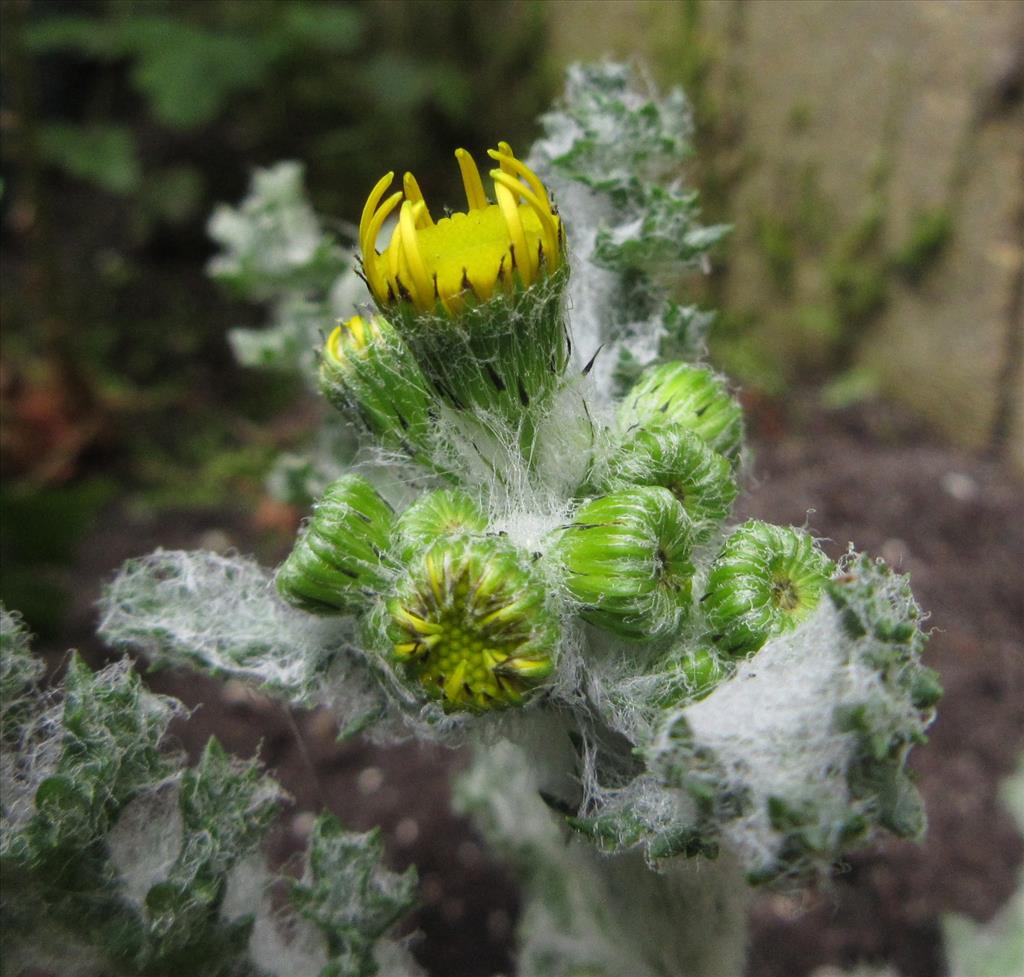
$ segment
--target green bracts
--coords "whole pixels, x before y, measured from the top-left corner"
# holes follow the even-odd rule
[[[314,513],[289,556],[277,572],[276,585],[281,596],[292,605],[316,614],[354,613],[364,608],[370,595],[388,587],[393,571],[385,562],[395,516],[389,505],[363,477],[356,475],[348,475],[332,483],[314,509]]]
[[[700,436],[711,448],[736,464],[745,438],[742,408],[729,393],[723,381],[708,369],[681,362],[669,362],[646,369],[623,401],[618,414],[619,429],[626,434],[638,428],[682,428]]]
[[[577,511],[572,522],[560,530],[551,551],[564,570],[565,586],[571,596],[582,605],[581,616],[598,627],[637,641],[659,638],[673,633],[689,614],[693,569],[690,556],[694,540],[693,524],[683,508],[666,488],[641,486],[592,499]]]
[[[740,655],[756,651],[770,638],[793,629],[812,612],[818,603],[830,576],[832,563],[818,548],[810,534],[749,519],[730,535],[712,566],[701,604],[713,642],[727,654]]]

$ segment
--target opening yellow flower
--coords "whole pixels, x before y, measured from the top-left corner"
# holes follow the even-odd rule
[[[562,224],[540,179],[514,155],[508,143],[499,141],[498,148],[487,153],[499,166],[490,172],[496,203],[488,200],[475,161],[464,148],[455,152],[465,188],[468,208],[465,213],[454,213],[434,222],[413,174],[405,173],[402,189],[381,201],[394,179],[394,172],[386,174],[375,186],[364,207],[359,228],[359,240],[366,280],[377,301],[383,304],[406,302],[423,312],[435,311],[439,303],[447,312],[456,312],[468,301],[487,301],[497,289],[511,290],[517,282],[527,286],[558,268],[563,261],[564,235]],[[380,253],[375,245],[383,224],[400,204],[399,214],[388,246]]]

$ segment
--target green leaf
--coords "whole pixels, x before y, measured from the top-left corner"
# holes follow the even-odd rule
[[[416,111],[426,104],[435,103],[450,119],[462,121],[468,118],[472,90],[468,77],[455,69],[438,62],[424,62],[396,52],[386,52],[366,61],[360,72],[357,81],[368,97],[373,99],[384,113],[395,115]]]
[[[287,45],[284,37],[267,32],[257,35],[219,33],[178,18],[135,13],[146,7],[124,5],[110,18],[52,17],[30,26],[24,36],[29,50],[40,53],[69,48],[101,60],[132,59],[131,78],[137,90],[146,97],[157,120],[174,128],[191,128],[210,122],[222,112],[231,96],[259,86]]]
[[[116,25],[95,17],[54,16],[44,18],[26,26],[22,34],[23,43],[30,52],[41,54],[67,49],[75,50],[83,54],[102,59],[115,58],[123,52],[124,44]]]
[[[212,121],[223,111],[228,100],[239,92],[257,87],[264,81],[278,53],[277,44],[268,38],[230,34],[218,34],[179,20],[154,17],[132,18],[126,29],[137,57],[132,73],[133,81],[141,93],[146,96],[157,119],[170,127],[193,128]]]
[[[179,797],[184,831],[181,850],[166,879],[150,888],[145,900],[154,958],[168,963],[182,959],[212,959],[227,952],[240,941],[244,945],[251,923],[250,917],[231,924],[221,919],[218,912],[225,890],[228,872],[244,857],[256,850],[275,816],[281,791],[266,777],[256,763],[232,759],[215,739],[210,739],[197,766],[183,772]]]
[[[413,906],[417,879],[414,867],[399,875],[382,868],[383,847],[379,829],[362,834],[346,831],[338,820],[328,813],[318,819],[311,840],[307,873],[302,881],[293,884],[290,895],[292,903],[300,914],[322,930],[327,940],[331,962],[327,973],[341,977],[372,977],[378,970],[373,958],[374,944]]]
[[[32,655],[29,646],[29,636],[19,616],[9,612],[0,603],[0,738],[7,743],[17,743],[22,725],[42,706],[36,685],[44,670],[43,662]]]
[[[141,178],[141,170],[133,137],[128,128],[112,125],[95,125],[85,126],[66,123],[48,123],[41,126],[38,133],[39,152],[43,160],[64,170],[72,176],[92,183],[112,193],[127,194],[137,189]]]
[[[310,46],[337,53],[347,53],[355,49],[364,34],[364,20],[362,12],[351,6],[331,5],[318,2],[314,3],[292,2],[285,7],[284,28],[289,35],[289,40],[297,46]]]

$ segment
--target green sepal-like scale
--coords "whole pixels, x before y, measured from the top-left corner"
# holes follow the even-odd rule
[[[484,533],[488,523],[487,517],[474,499],[466,492],[456,489],[445,489],[431,492],[418,499],[402,513],[396,524],[394,549],[400,562],[407,563],[418,553],[440,538],[465,533]]]
[[[554,671],[561,633],[560,619],[547,605],[544,583],[532,569],[528,556],[506,541],[497,537],[458,536],[439,540],[410,561],[387,602],[384,629],[393,659],[433,698],[441,699],[446,711],[481,711],[519,704]]]
[[[689,612],[694,568],[690,558],[694,540],[693,526],[685,510],[668,490],[659,486],[635,486],[628,490],[608,494],[587,502],[576,513],[573,522],[561,529],[551,552],[564,571],[564,584],[571,595],[582,605],[581,617],[598,627],[637,641],[660,638],[675,631]]]
[[[381,316],[355,316],[339,324],[327,339],[321,358],[319,376],[321,390],[332,405],[343,412],[358,416],[383,447],[418,457],[430,453],[429,436],[435,411],[426,381],[413,356],[392,325]]]
[[[563,296],[569,268],[564,263],[556,271],[526,288],[517,282],[509,293],[499,291],[487,301],[467,302],[457,314],[447,313],[439,303],[434,313],[420,312],[407,303],[396,306],[393,311],[400,331],[433,388],[446,403],[457,410],[483,411],[516,426],[526,411],[543,404],[554,391],[569,362],[570,343],[564,319]]]
[[[627,432],[643,428],[666,426],[686,429],[698,435],[713,449],[736,464],[745,439],[742,407],[729,393],[723,381],[708,369],[681,362],[669,362],[647,368],[623,400],[618,417],[620,431]]]
[[[722,651],[735,656],[755,652],[770,638],[793,629],[812,612],[819,602],[830,577],[833,564],[806,532],[750,520],[740,526],[729,536],[711,568],[701,605],[713,640]]]
[[[277,572],[276,585],[281,596],[292,605],[315,614],[353,613],[365,608],[372,594],[387,590],[393,573],[385,561],[395,519],[392,509],[367,480],[357,475],[348,475],[331,484],[315,507],[312,516],[287,559]]]
[[[638,429],[620,445],[610,459],[601,483],[605,490],[626,490],[631,485],[659,485],[668,489],[681,503],[693,522],[695,542],[706,542],[728,515],[738,490],[732,467],[726,458],[712,449],[699,435],[685,429],[673,428]]]

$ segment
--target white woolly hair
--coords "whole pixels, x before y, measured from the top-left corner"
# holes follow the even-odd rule
[[[806,799],[829,808],[849,802],[846,770],[856,745],[854,735],[835,731],[834,715],[843,702],[862,702],[878,684],[875,675],[849,658],[838,615],[827,600],[799,630],[768,642],[754,657],[741,663],[733,678],[717,687],[707,698],[679,710],[690,728],[695,747],[710,751],[716,759],[723,793],[742,793],[750,799],[744,815],[723,825],[723,834],[747,866],[772,864],[780,835],[768,821],[767,802],[771,796]],[[672,752],[675,745],[657,739],[649,751],[655,767],[664,751]]]

